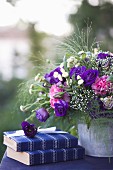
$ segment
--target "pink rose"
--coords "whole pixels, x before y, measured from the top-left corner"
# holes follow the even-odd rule
[[[51,86],[49,94],[50,98],[50,103],[52,108],[54,108],[54,103],[58,103],[59,101],[59,99],[58,98],[54,98],[55,95],[60,92],[63,92],[63,89],[59,88],[56,84]]]
[[[65,90],[64,89],[59,87],[57,86],[59,85],[52,85],[50,89],[49,95],[50,97],[50,103],[52,108],[56,108],[54,106],[55,103],[59,103],[60,98],[61,99],[68,103],[68,105],[70,101],[70,97],[68,93],[63,91]],[[60,96],[58,97],[53,97],[59,93],[60,92],[64,92],[64,93],[61,98]]]
[[[63,92],[63,89],[60,88],[56,85],[52,85],[50,89],[49,95],[50,97],[50,99],[54,99],[54,97],[57,93],[62,92]]]
[[[59,99],[53,98],[55,99],[50,99],[50,103],[52,108],[55,108],[54,104],[57,103],[59,103]]]
[[[93,85],[91,86],[95,93],[96,94],[104,95],[108,92],[110,91],[111,84],[108,80],[107,82],[108,76],[101,76],[103,77],[98,78],[100,77],[97,77],[95,83],[91,84]]]

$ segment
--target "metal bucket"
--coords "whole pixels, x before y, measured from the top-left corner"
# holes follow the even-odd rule
[[[101,157],[113,157],[113,123],[111,122],[102,123],[96,124],[92,123],[89,129],[88,129],[86,124],[82,123],[78,124],[78,130],[79,140],[79,144],[85,148],[85,154],[90,156]]]

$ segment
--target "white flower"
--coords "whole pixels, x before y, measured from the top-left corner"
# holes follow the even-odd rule
[[[68,69],[71,65],[72,64],[76,64],[78,60],[74,57],[72,55],[71,57],[67,59],[67,67]]]
[[[79,63],[78,63],[74,66],[77,67],[81,64]]]
[[[65,73],[65,72],[64,68],[62,68],[59,70],[63,73]]]
[[[78,74],[77,76],[77,80],[81,79],[81,78]]]
[[[69,73],[68,75],[68,72],[63,72],[62,77],[64,77],[64,78],[68,77]]]
[[[95,55],[98,54],[98,48],[94,48],[94,53]]]
[[[70,79],[70,84],[72,84],[72,79]]]
[[[58,72],[54,72],[53,76],[55,77],[53,78],[58,78],[59,73]]]
[[[78,75],[77,74],[78,85],[79,85],[83,84],[84,80]]]
[[[38,73],[36,77],[35,75],[35,81],[39,80],[40,73]]]
[[[32,89],[30,87],[29,92],[31,95],[32,93]]]
[[[83,84],[84,80],[83,79],[79,79],[81,80],[78,80],[78,85],[79,85]]]
[[[82,51],[78,52],[78,55],[82,55],[84,52],[85,51]]]
[[[60,70],[62,73],[62,77],[66,77],[64,78],[68,77],[69,73],[68,75],[68,71],[67,73],[62,67]]]
[[[64,63],[61,63],[60,66],[61,69],[64,65]]]
[[[61,82],[63,80],[61,75],[59,74],[58,73],[58,78]]]
[[[70,68],[70,63],[67,63],[67,68]]]
[[[69,63],[73,62],[77,62],[77,58],[76,60],[75,57],[71,56],[71,57],[67,59],[68,64]]]
[[[30,87],[31,90],[34,86],[34,84],[31,84]]]
[[[62,77],[58,72],[54,72],[53,76],[56,78],[57,78],[61,81],[62,81]]]
[[[34,84],[31,84],[29,89],[29,93],[32,94],[32,90],[34,86]]]
[[[20,110],[24,112],[25,110],[25,108],[22,104],[20,107]]]

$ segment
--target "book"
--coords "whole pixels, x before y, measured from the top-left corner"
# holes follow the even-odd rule
[[[85,149],[83,147],[79,146],[78,146],[75,148],[56,149],[42,150],[38,150],[30,152],[31,151],[23,152],[17,152],[12,149],[8,147],[7,148],[7,157],[11,158],[24,164],[29,165],[45,164],[49,163],[60,162],[70,161],[74,160],[83,159],[85,155]]]
[[[4,144],[9,147],[18,152],[27,151],[41,150],[54,149],[69,148],[73,148],[77,146],[78,144],[78,138],[68,133],[42,133],[38,132],[35,136],[34,138],[28,138],[28,137],[24,135],[17,136],[13,135],[15,136],[11,135],[16,133],[14,132],[16,131],[6,131],[8,132],[4,132],[4,136],[3,143]]]

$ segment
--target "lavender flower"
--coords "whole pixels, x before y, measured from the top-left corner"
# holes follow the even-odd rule
[[[95,81],[99,73],[98,74],[98,70],[94,69],[96,70],[90,69],[86,70],[81,76],[81,77],[84,81],[84,85],[87,86],[91,86]]]
[[[67,110],[69,107],[68,103],[63,100],[59,100],[59,102],[54,104],[55,108],[55,115],[59,117],[65,116],[67,112]]]
[[[21,124],[22,128],[24,132],[27,137],[32,138],[36,135],[37,131],[37,129],[34,124],[30,124],[29,122],[25,121],[24,120]]]
[[[63,100],[68,103],[70,103],[70,98],[71,100],[69,93],[65,92],[63,95]]]
[[[86,72],[86,67],[84,66],[77,66],[79,67],[75,67],[71,68],[70,73],[69,74],[72,79],[73,74],[74,76],[75,74],[75,78],[76,80],[78,75],[81,76],[84,72],[85,70]]]
[[[110,55],[107,53],[102,52],[98,54],[97,59],[105,59]]]
[[[44,122],[49,118],[49,114],[45,108],[41,108],[35,111],[36,113],[36,117],[40,122]]]
[[[51,85],[54,84],[58,83],[60,80],[59,79],[54,77],[53,74],[54,76],[54,72],[58,72],[61,76],[62,74],[61,70],[60,72],[60,67],[57,67],[57,68],[49,73],[45,74],[44,78],[45,76],[45,78]]]

